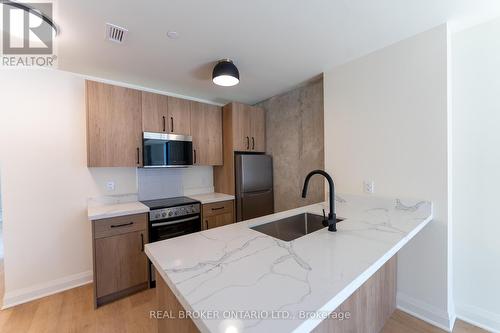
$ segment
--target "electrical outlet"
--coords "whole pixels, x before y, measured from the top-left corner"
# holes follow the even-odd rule
[[[113,181],[108,181],[106,185],[107,190],[112,191],[116,190],[115,189],[115,182]]]
[[[365,193],[372,194],[373,194],[375,189],[374,186],[374,181],[370,180],[365,180],[363,183],[363,188]]]

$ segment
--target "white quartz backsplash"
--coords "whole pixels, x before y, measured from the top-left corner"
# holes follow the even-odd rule
[[[144,168],[138,169],[138,194],[139,200],[149,200],[181,196],[186,196],[204,193],[209,193],[214,191],[213,182],[213,167],[200,167],[179,168]]]

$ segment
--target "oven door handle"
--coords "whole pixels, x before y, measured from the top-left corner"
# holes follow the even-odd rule
[[[168,225],[176,224],[190,221],[194,220],[199,219],[199,216],[195,216],[193,217],[187,218],[174,221],[157,223],[152,223],[151,226],[154,227],[158,227]]]

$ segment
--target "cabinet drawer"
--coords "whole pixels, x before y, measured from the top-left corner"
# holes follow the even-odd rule
[[[203,207],[203,218],[233,212],[233,200],[229,200],[229,201],[218,202],[209,204],[204,204]]]
[[[142,230],[147,230],[147,221],[148,223],[147,213],[142,213],[140,214],[130,215],[98,220],[93,220],[94,226],[94,238],[100,238],[113,236]]]

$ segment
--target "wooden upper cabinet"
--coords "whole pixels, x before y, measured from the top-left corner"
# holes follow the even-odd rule
[[[191,134],[193,138],[193,163],[196,165],[223,165],[222,129],[222,109],[219,107],[202,103],[191,101]]]
[[[142,123],[143,131],[148,132],[161,132],[166,133],[168,130],[167,124],[168,116],[168,97],[164,95],[157,94],[148,92],[142,92]]]
[[[263,109],[238,103],[232,103],[230,106],[232,111],[233,131],[233,139],[234,151],[253,152],[265,152],[265,113]]]
[[[87,136],[87,149],[88,167],[136,167],[142,165],[142,139],[141,92],[136,90],[92,81],[86,81]]]
[[[250,117],[251,139],[251,145],[250,147],[251,151],[260,152],[265,152],[265,122],[266,124],[265,116],[265,112],[262,108],[254,107],[249,108]]]
[[[214,167],[214,187],[216,192],[235,195],[235,187],[234,152],[265,152],[265,120],[265,112],[263,109],[246,105],[239,103],[229,103],[223,107],[223,151],[224,165]]]
[[[178,134],[185,135],[191,135],[191,101],[183,99],[168,96],[168,108],[167,129],[168,133]]]
[[[228,107],[230,108],[232,117],[233,148],[234,151],[250,151],[251,145],[251,122],[250,115],[248,111],[248,106],[238,103],[231,103]]]

